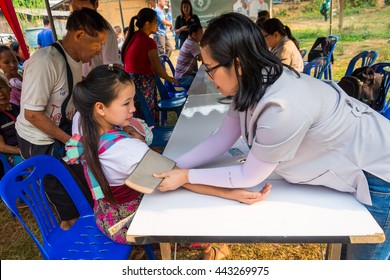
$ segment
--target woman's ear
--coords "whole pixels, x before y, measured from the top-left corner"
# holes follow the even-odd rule
[[[242,70],[240,60],[238,57],[234,59],[234,63],[235,67],[237,70],[239,76],[243,75],[242,74]]]
[[[105,116],[105,108],[104,104],[100,102],[96,102],[94,106],[94,110],[96,113],[97,114],[103,117]]]

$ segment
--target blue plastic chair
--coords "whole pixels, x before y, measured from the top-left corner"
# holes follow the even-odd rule
[[[6,174],[12,167],[9,162],[7,158],[4,154],[0,153],[0,160],[3,166],[3,173]]]
[[[307,53],[307,50],[306,49],[302,49],[301,48],[300,53],[303,59],[306,55]]]
[[[171,97],[167,89],[162,82],[160,78],[156,75],[156,85],[158,93],[160,97],[160,99],[157,104],[158,105],[158,109],[161,113],[161,118],[160,122],[162,126],[163,126],[167,118],[167,112],[172,111],[176,113],[176,114],[178,118],[183,108],[187,98],[187,96],[185,95],[181,97]]]
[[[332,79],[332,62],[331,62],[333,54],[334,51],[337,43],[339,39],[339,37],[335,35],[329,35],[328,37],[330,41],[331,45],[331,48],[329,53],[327,57],[329,64],[328,68],[326,70],[325,68],[324,75],[325,79],[333,80]]]
[[[383,82],[384,90],[386,94],[386,97],[384,101],[384,105],[382,109],[379,112],[383,115],[388,119],[390,120],[390,99],[388,95],[389,94],[390,82],[390,62],[381,62],[375,64],[371,66],[375,73],[379,73],[383,75]]]
[[[152,133],[153,131],[153,140],[150,146],[151,147],[165,147],[172,133],[174,127],[172,126],[158,126],[155,121],[153,115],[145,98],[142,93],[141,93],[137,90],[136,89],[136,94],[141,106],[142,111],[145,119],[144,119],[148,126],[153,126]]]
[[[329,68],[330,62],[327,57],[317,57],[306,64],[304,67],[303,73],[314,77],[321,80],[324,74],[327,70]]]
[[[359,63],[360,67],[368,66],[372,66],[376,60],[378,56],[378,52],[374,50],[370,51],[363,51],[358,54],[350,60],[349,64],[346,71],[345,76],[351,76],[353,72],[358,61],[361,60],[361,63]]]
[[[44,259],[87,259],[91,260],[96,259],[128,259],[129,256],[134,246],[115,243],[103,234],[97,227],[93,211],[88,202],[74,180],[65,167],[58,159],[48,155],[39,155],[26,160],[14,167],[6,173],[0,183],[0,192],[4,202],[11,211],[19,220],[31,237],[40,251]],[[48,175],[55,176],[63,185],[73,200],[79,212],[80,217],[69,230],[62,230],[58,222],[44,191],[43,184],[43,178]],[[18,209],[16,203],[18,199],[26,203],[35,218],[40,230],[40,239],[38,233],[33,232],[25,222]],[[151,245],[145,245],[147,255],[149,259],[156,259]],[[24,175],[28,169],[29,175]]]
[[[165,86],[168,93],[169,98],[171,98],[186,97],[189,89],[189,86],[178,85],[176,86],[175,84],[168,82],[170,81],[165,80],[164,82],[164,86]],[[169,69],[170,69],[173,76],[175,76],[175,70],[173,65],[171,61],[168,56],[164,55],[160,55],[160,60],[162,65],[165,70],[167,69],[166,65],[168,65]]]

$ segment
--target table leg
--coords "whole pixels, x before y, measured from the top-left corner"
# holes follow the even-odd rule
[[[327,245],[326,258],[328,260],[340,260],[342,244],[329,244]]]
[[[161,256],[162,260],[171,260],[171,247],[170,243],[160,243],[160,248]]]

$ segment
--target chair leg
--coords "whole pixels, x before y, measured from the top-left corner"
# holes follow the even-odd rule
[[[155,260],[157,259],[151,244],[148,244],[144,245],[144,246],[147,256],[149,260]]]
[[[160,123],[161,121],[160,126],[164,126],[165,122],[167,119],[167,111],[161,111],[161,116]]]

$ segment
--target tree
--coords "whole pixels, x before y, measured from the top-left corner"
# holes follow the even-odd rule
[[[346,0],[339,0],[339,20],[338,27],[341,32],[343,25],[344,12],[345,8]]]

